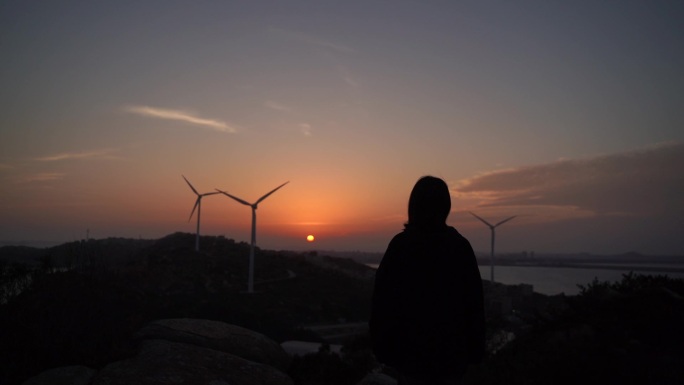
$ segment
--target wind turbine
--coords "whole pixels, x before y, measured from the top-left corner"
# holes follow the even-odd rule
[[[195,249],[198,253],[199,251],[200,225],[201,201],[204,196],[219,194],[219,192],[212,192],[200,194],[182,174],[183,178],[192,190],[197,196],[197,198],[194,205],[188,221],[190,221],[196,209],[198,214],[197,217],[197,223],[196,238]]]
[[[482,218],[471,212],[469,213],[477,218],[490,228],[491,232],[491,254],[490,258],[491,276],[491,282],[494,282],[494,256],[495,234],[495,228],[500,225],[516,217],[517,216],[513,216],[501,221],[494,225],[491,224]]]
[[[252,207],[252,220],[251,243],[249,260],[248,283],[248,293],[253,293],[254,275],[254,253],[256,241],[256,211],[258,204],[279,189],[288,183],[289,181],[277,187],[261,197],[254,203],[250,203],[221,190],[217,189],[217,191],[235,200],[240,203]]]

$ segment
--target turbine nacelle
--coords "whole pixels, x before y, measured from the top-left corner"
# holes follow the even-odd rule
[[[261,197],[254,203],[250,203],[242,199],[232,195],[220,189],[216,189],[217,192],[213,194],[221,193],[227,196],[244,205],[249,206],[256,211],[258,204],[276,191],[284,186],[290,182],[288,181],[277,187]]]
[[[482,218],[472,212],[468,212],[472,215],[478,219],[493,230],[493,229],[502,224],[516,217],[517,216],[513,216],[503,220],[494,225],[491,224]]]
[[[196,245],[196,251],[199,251],[199,235],[200,221],[201,199],[206,196],[218,194],[218,192],[211,192],[200,194],[189,181],[184,175],[181,175],[191,189],[197,196],[197,198],[194,205],[188,220],[189,221],[191,220],[196,210],[198,214],[197,219]]]
[[[201,205],[201,199],[205,196],[214,195],[219,193],[217,192],[211,192],[200,194],[188,180],[182,174],[182,176],[186,182],[192,190],[197,196],[197,198],[194,205],[189,218],[188,220],[189,222],[192,218],[194,214],[196,209]]]
[[[249,265],[248,280],[248,288],[247,293],[253,293],[254,275],[254,252],[256,241],[256,211],[258,204],[279,189],[288,183],[289,181],[282,184],[261,197],[255,203],[250,203],[238,197],[232,195],[222,190],[216,189],[217,193],[221,193],[242,204],[252,208],[252,224],[251,241]]]
[[[468,212],[489,227],[491,231],[491,252],[490,256],[491,276],[491,282],[494,282],[494,254],[495,232],[495,228],[500,225],[505,224],[503,223],[510,221],[517,216],[514,216],[507,218],[493,225],[488,222],[484,219],[480,217],[472,212]]]

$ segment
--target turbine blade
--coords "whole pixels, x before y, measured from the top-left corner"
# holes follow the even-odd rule
[[[199,197],[196,199],[195,205],[194,205],[188,221],[190,221],[191,220],[193,216],[195,211],[199,205],[200,204],[201,196],[197,196]]]
[[[187,179],[188,178],[186,178],[182,175],[183,178],[189,186],[193,191],[195,194],[200,195],[197,191]]]
[[[228,193],[224,191],[220,190],[217,189],[217,192],[221,193],[243,204],[248,206],[252,206],[253,205],[243,200]]]
[[[482,218],[478,216],[472,212],[468,212],[472,215],[478,219],[491,228],[495,227],[488,222]]]
[[[255,202],[255,206],[259,204],[262,201],[279,189],[285,185],[289,183],[289,181],[288,181],[277,187],[260,198]]]
[[[201,194],[201,196],[207,196],[219,194],[222,192],[216,191],[214,192],[212,192]]]
[[[496,227],[516,217],[517,216],[513,216],[511,217],[510,217],[504,220],[499,222],[495,225],[493,226]]]

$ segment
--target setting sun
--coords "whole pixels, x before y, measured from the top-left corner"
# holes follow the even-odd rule
[[[313,242],[315,238],[314,237],[313,235],[308,235],[306,238],[308,242]]]

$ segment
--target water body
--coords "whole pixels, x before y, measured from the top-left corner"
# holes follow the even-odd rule
[[[534,291],[546,295],[555,295],[563,293],[567,295],[577,295],[580,291],[577,285],[587,285],[596,278],[600,281],[616,282],[621,280],[623,276],[631,271],[627,265],[624,269],[611,269],[563,267],[510,266],[495,266],[495,281],[501,283],[509,285],[523,284],[530,284],[534,286]],[[649,275],[666,275],[672,278],[679,278],[684,279],[684,272],[662,272],[654,271],[644,272],[634,271],[638,274]],[[479,266],[481,276],[485,281],[490,279],[490,266]],[[377,268],[378,264],[372,264],[371,267]],[[681,264],[676,267],[684,267]]]
[[[499,266],[495,266],[495,281],[511,285],[523,283],[533,285],[535,292],[548,295],[554,295],[562,293],[573,296],[581,291],[577,285],[587,285],[596,278],[600,281],[616,282],[620,280],[631,271],[627,268],[623,270],[619,269],[608,269],[557,267]],[[667,275],[674,278],[684,278],[684,273],[644,272],[639,274],[654,275]],[[481,275],[485,279],[490,280],[490,266],[479,266]]]

